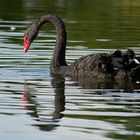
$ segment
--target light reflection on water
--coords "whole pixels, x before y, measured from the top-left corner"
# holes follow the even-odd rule
[[[54,48],[56,36],[54,30],[49,29],[47,33],[45,31],[41,31],[37,40],[33,43],[29,54],[25,55],[23,53],[23,34],[29,21],[22,21],[0,20],[0,97],[0,120],[1,124],[0,131],[0,139],[35,139],[68,139],[66,140],[77,139],[90,140],[94,138],[100,140],[109,139],[138,139],[140,134],[139,129],[140,119],[139,121],[140,113],[140,84],[120,83],[98,83],[94,81],[88,84],[88,80],[84,79],[86,81],[77,81],[68,77],[63,78],[61,77],[51,77],[50,72],[49,65],[52,53]],[[107,49],[101,46],[119,44],[119,47],[124,46],[121,50],[126,50],[126,46],[133,48],[137,55],[140,55],[140,51],[139,46],[140,42],[129,36],[121,39],[119,37],[116,39],[103,36],[90,37],[84,40],[84,36],[78,36],[82,39],[73,40],[73,34],[74,30],[75,34],[79,34],[82,30],[75,30],[75,24],[83,24],[83,20],[81,21],[68,20],[64,19],[68,25],[68,31],[70,35],[67,47],[67,59],[69,64],[81,56],[92,53],[105,52],[111,52],[115,49],[111,47]],[[117,31],[126,34],[126,29],[117,27]],[[96,44],[96,48],[92,47],[88,43],[88,41]],[[138,34],[135,28],[127,31]],[[14,25],[17,28],[13,31],[11,31],[10,27]],[[85,22],[91,26],[94,22]],[[94,27],[100,21],[96,21]],[[129,43],[134,44],[134,46],[130,45]],[[84,47],[86,46],[91,48]]]

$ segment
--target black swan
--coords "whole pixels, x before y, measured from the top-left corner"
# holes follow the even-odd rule
[[[83,56],[70,65],[67,65],[65,57],[66,46],[67,36],[66,29],[63,21],[58,17],[54,15],[45,15],[36,19],[28,28],[24,36],[24,49],[25,53],[27,52],[32,42],[36,37],[38,34],[39,30],[43,24],[50,22],[55,26],[57,33],[56,44],[53,55],[51,61],[50,67],[52,75],[53,74],[60,74],[66,76],[72,76],[85,77],[101,79],[115,78],[117,79],[121,78],[123,79],[126,77],[130,79],[132,79],[138,77],[140,78],[139,73],[140,69],[139,62],[135,57],[135,53],[131,50],[126,51],[128,52],[123,53],[119,50],[117,50],[112,54],[104,53],[92,54],[84,56]]]

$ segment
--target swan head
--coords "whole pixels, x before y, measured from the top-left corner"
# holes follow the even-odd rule
[[[40,26],[40,18],[39,18],[36,20],[30,25],[29,26],[26,31],[24,35],[24,52],[27,53],[33,40],[35,39],[38,34]]]

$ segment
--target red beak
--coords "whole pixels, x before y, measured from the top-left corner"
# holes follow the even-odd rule
[[[29,49],[31,43],[29,42],[26,36],[24,36],[24,52],[27,53]]]

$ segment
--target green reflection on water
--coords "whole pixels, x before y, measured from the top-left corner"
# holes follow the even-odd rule
[[[98,0],[90,1],[92,0],[73,0],[69,1],[61,0],[63,1],[57,0],[50,0],[30,1],[14,0],[11,2],[10,0],[4,1],[6,0],[1,0],[0,5],[0,16],[2,20],[22,20],[20,21],[32,20],[37,17],[41,15],[52,13],[57,15],[61,17],[65,20],[67,28],[68,34],[68,40],[78,40],[84,42],[75,44],[78,45],[83,45],[90,48],[119,48],[138,47],[140,42],[140,19],[140,1],[136,0],[133,2],[130,0],[110,0],[106,1]]]

